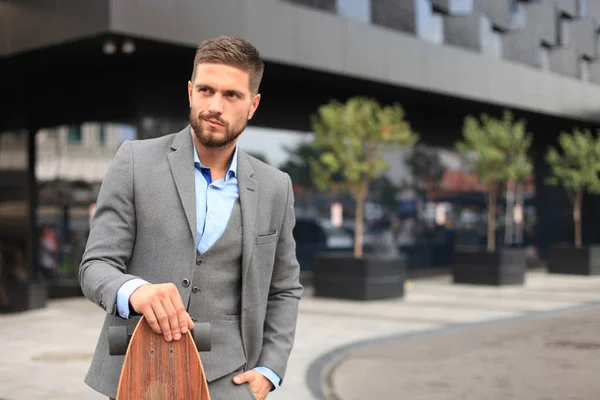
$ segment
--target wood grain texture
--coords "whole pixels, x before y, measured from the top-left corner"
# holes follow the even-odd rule
[[[117,393],[117,400],[157,400],[161,399],[178,400],[196,399],[203,400],[210,400],[209,392],[200,358],[191,334],[187,333],[178,341],[167,342],[164,337],[153,332],[146,320],[142,317],[135,329],[126,353]]]

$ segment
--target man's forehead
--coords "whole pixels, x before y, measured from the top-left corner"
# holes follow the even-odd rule
[[[223,64],[211,63],[202,63],[197,66],[195,83],[203,80],[210,79],[228,81],[232,83],[237,82],[241,83],[242,82],[246,83],[249,82],[249,72],[237,67]]]

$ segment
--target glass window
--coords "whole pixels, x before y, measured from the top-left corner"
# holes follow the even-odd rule
[[[29,200],[28,191],[29,174],[28,169],[28,135],[26,131],[17,131],[15,132],[0,132],[0,310],[10,309],[12,293],[8,286],[13,282],[23,281],[31,277],[29,267],[33,262],[28,258],[31,253]]]
[[[98,137],[98,143],[102,146],[104,146],[106,143],[106,137],[105,124],[100,124],[99,128]]]
[[[590,61],[586,59],[581,59],[579,63],[580,71],[580,79],[584,81],[590,81]]]
[[[541,69],[545,70],[549,70],[550,64],[550,52],[549,48],[545,47],[540,47],[539,52],[540,65]]]
[[[473,10],[473,0],[452,0],[450,3],[450,14],[467,14],[472,12]]]
[[[371,0],[337,0],[337,6],[338,14],[346,18],[355,20],[360,22],[367,23],[371,23]]]
[[[426,1],[428,0],[415,0],[416,8],[416,28],[418,36],[424,39],[437,43],[443,43],[443,16],[433,12],[431,4]]]
[[[36,156],[36,176],[38,183],[38,198],[37,219],[40,249],[39,260],[40,269],[44,278],[76,278],[77,269],[83,254],[89,231],[89,220],[97,198],[99,188],[108,170],[119,147],[124,140],[136,139],[136,127],[129,125],[93,122],[81,125],[53,127],[38,131],[36,137],[37,149]],[[81,126],[85,126],[85,136],[88,146],[94,151],[83,151],[82,132]]]
[[[81,127],[80,125],[72,125],[69,127],[68,134],[68,143],[80,143],[82,138]]]
[[[570,20],[569,20],[565,18],[561,18],[559,21],[558,38],[559,44],[563,45],[567,45],[569,44],[571,40],[570,27]]]
[[[480,28],[480,37],[482,41],[481,52],[486,55],[494,58],[498,59],[502,58],[502,43],[501,34],[493,28],[491,21],[486,17],[482,16]]]
[[[587,15],[588,13],[588,0],[577,0],[577,13],[579,17],[583,17]]]

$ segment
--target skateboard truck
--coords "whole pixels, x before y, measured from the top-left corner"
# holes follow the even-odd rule
[[[132,333],[128,331],[128,326],[110,326],[108,332],[109,354],[112,356],[125,355],[132,336]],[[190,332],[198,351],[202,352],[211,350],[211,327],[210,323],[200,323],[196,322],[193,329]],[[134,318],[138,321],[141,318]]]

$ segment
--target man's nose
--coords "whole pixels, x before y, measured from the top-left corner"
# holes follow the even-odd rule
[[[212,114],[222,114],[223,112],[223,97],[219,94],[218,93],[213,96],[212,95],[211,101],[209,105],[208,111]]]

